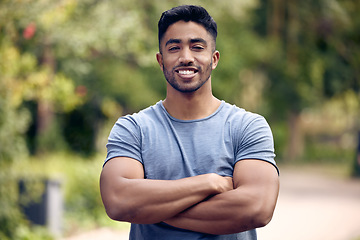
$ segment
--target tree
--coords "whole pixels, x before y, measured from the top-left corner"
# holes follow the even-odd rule
[[[43,22],[37,19],[42,17],[47,8],[51,7],[50,3],[31,2],[3,1],[1,4],[1,18],[0,25],[1,33],[0,38],[2,70],[1,73],[3,89],[6,89],[7,95],[4,99],[5,105],[9,105],[13,110],[24,108],[23,103],[27,101],[33,101],[37,103],[38,109],[38,135],[42,136],[48,133],[49,128],[53,120],[53,111],[68,111],[81,103],[81,99],[75,94],[75,87],[72,81],[61,72],[55,72],[55,60],[47,35],[42,27]],[[15,117],[11,120],[15,123],[21,120]],[[6,130],[6,125],[1,128]]]
[[[120,101],[123,106],[114,109],[136,109],[157,98],[156,85],[147,82],[149,74],[144,73],[149,65],[149,54],[156,45],[156,37],[153,42],[146,41],[147,37],[153,33],[149,29],[154,26],[148,24],[146,11],[151,11],[154,6],[142,1],[115,2],[109,1],[93,1],[89,0],[79,2],[70,0],[53,2],[33,1],[28,2],[8,1],[1,2],[1,42],[4,59],[9,54],[8,47],[29,62],[26,71],[17,67],[17,73],[6,74],[11,70],[11,66],[19,66],[18,60],[14,65],[5,65],[2,74],[5,79],[3,83],[6,88],[10,90],[10,98],[15,90],[18,108],[24,107],[24,103],[28,101],[36,102],[37,112],[34,118],[36,125],[37,151],[48,151],[55,148],[59,143],[62,134],[59,126],[62,115],[70,112],[84,103],[95,107],[88,108],[97,110],[113,117],[120,114],[112,112],[111,106],[117,105],[116,101]],[[100,125],[95,118],[91,124],[95,129]],[[132,76],[137,78],[136,85],[132,84]],[[145,7],[139,9],[139,4]],[[138,71],[141,67],[145,71]]]
[[[359,10],[359,4],[354,1],[319,1],[315,3],[311,1],[292,1],[274,0],[272,1],[263,1],[256,13],[266,13],[266,15],[260,15],[255,29],[270,41],[275,43],[278,47],[271,61],[264,63],[265,71],[271,82],[267,96],[271,107],[277,118],[287,118],[289,129],[289,144],[285,156],[286,160],[298,158],[302,155],[303,137],[300,121],[300,115],[303,109],[321,104],[328,99],[342,94],[349,90],[359,92],[359,47],[355,43],[359,37],[356,30],[359,20],[349,20],[359,18],[353,13]]]

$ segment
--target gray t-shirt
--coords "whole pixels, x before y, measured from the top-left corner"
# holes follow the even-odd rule
[[[115,157],[130,157],[142,163],[144,167],[145,178],[152,179],[172,180],[209,173],[216,173],[223,176],[232,176],[235,163],[245,159],[257,159],[269,162],[276,167],[272,133],[269,126],[263,117],[246,111],[223,101],[217,111],[205,118],[194,120],[181,120],[173,118],[164,107],[162,101],[137,113],[119,118],[112,130],[109,137],[107,147],[108,152],[105,162]],[[210,235],[176,228],[164,223],[156,224],[131,224],[130,239],[138,240],[147,239],[151,240],[180,239],[230,239],[253,240],[257,238],[255,230],[229,235]]]

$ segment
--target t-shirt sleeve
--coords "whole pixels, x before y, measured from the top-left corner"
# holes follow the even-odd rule
[[[141,151],[141,147],[140,128],[134,119],[130,116],[126,116],[118,119],[118,120],[113,127],[108,138],[108,143],[106,144],[107,150],[107,156],[105,160],[104,165],[109,160],[116,157],[127,157],[132,158],[141,162],[142,164]]]
[[[279,171],[276,165],[275,159],[274,145],[273,136],[270,127],[264,117],[257,115],[255,117],[242,123],[241,130],[238,132],[239,136],[235,162],[246,159],[256,159],[266,161],[272,164]]]

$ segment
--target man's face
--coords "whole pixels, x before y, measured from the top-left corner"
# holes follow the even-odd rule
[[[197,91],[202,86],[210,79],[212,70],[216,68],[219,58],[219,52],[214,50],[216,46],[212,37],[203,26],[194,22],[189,22],[179,21],[169,26],[161,42],[161,53],[157,53],[157,59],[167,81],[175,90],[186,93]]]

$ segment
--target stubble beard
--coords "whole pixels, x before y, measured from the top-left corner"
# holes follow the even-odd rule
[[[196,91],[202,87],[209,79],[211,75],[212,69],[212,60],[211,62],[205,70],[205,73],[208,73],[208,75],[205,75],[205,79],[199,78],[201,79],[197,80],[196,84],[191,84],[191,86],[187,86],[187,84],[183,84],[176,80],[175,75],[174,73],[176,68],[181,67],[188,66],[192,66],[190,65],[185,65],[185,64],[178,66],[174,67],[171,71],[168,71],[163,64],[163,71],[166,81],[176,90],[183,93],[192,93]],[[202,74],[204,73],[201,68],[202,67],[196,66],[195,66],[198,70],[198,74]]]

